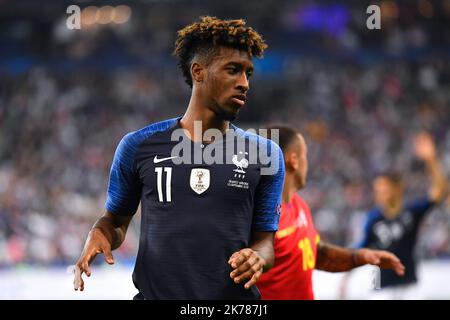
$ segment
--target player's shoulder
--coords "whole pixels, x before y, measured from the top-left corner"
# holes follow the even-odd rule
[[[292,201],[293,201],[298,204],[298,206],[305,210],[309,211],[310,210],[308,205],[304,199],[297,193],[296,192],[293,196]]]
[[[116,155],[120,158],[126,158],[132,161],[137,150],[141,143],[156,133],[165,131],[172,127],[177,122],[178,118],[173,118],[154,123],[135,131],[129,132],[123,136],[118,145],[116,151]]]
[[[163,132],[169,129],[175,125],[179,118],[179,117],[164,120],[150,124],[142,128],[135,131],[129,132],[121,139],[120,145],[124,145],[126,147],[136,147],[145,140],[155,134],[159,132]]]
[[[428,196],[422,196],[424,197],[419,197],[409,201],[404,204],[404,208],[407,210],[416,209],[414,208],[426,206],[434,203],[433,202]]]
[[[378,220],[383,219],[384,216],[380,208],[376,207],[375,207],[367,213],[366,222],[368,224],[374,223],[374,222]]]
[[[135,131],[130,132],[124,136],[129,140],[141,141],[159,132],[163,132],[169,129],[174,126],[177,122],[179,118],[180,117],[175,117],[177,118],[173,118],[164,120],[150,124],[142,128]]]
[[[410,212],[420,214],[426,213],[436,205],[436,203],[429,198],[431,197],[425,196],[424,197],[420,197],[408,202],[404,204],[404,210]]]

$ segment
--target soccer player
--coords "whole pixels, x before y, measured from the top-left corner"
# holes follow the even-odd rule
[[[405,265],[406,269],[404,277],[399,277],[389,270],[381,270],[381,290],[374,291],[370,298],[377,299],[417,299],[422,298],[415,284],[417,283],[416,264],[414,252],[420,225],[426,215],[436,205],[440,203],[445,199],[448,187],[446,176],[438,159],[434,141],[429,133],[423,132],[415,137],[414,145],[417,158],[423,161],[431,178],[431,185],[427,195],[407,203],[403,202],[404,188],[401,176],[394,173],[384,173],[377,177],[373,183],[374,199],[377,207],[368,213],[365,225],[363,238],[356,247],[368,247],[388,250],[396,254]]]
[[[75,290],[85,288],[81,273],[92,274],[89,265],[97,254],[103,253],[107,263],[114,263],[111,251],[119,247],[123,241],[130,221],[141,202],[142,216],[139,249],[133,276],[134,283],[139,292],[134,299],[260,299],[260,294],[255,284],[263,272],[271,268],[274,258],[273,243],[279,220],[284,172],[284,162],[281,150],[275,143],[260,136],[246,132],[231,124],[245,104],[251,75],[253,71],[252,57],[261,57],[267,45],[256,31],[246,25],[244,20],[223,20],[208,16],[178,31],[174,53],[187,83],[193,91],[184,116],[152,124],[125,136],[118,145],[112,164],[106,202],[106,213],[95,223],[88,236],[81,256],[76,264],[74,282]],[[248,151],[239,149],[239,139],[243,139],[247,147],[255,144],[270,151],[270,162],[264,164],[260,161],[253,163],[246,158]],[[176,163],[179,157],[201,156],[213,147],[216,153],[224,151],[225,164],[207,163],[203,157],[200,163]],[[199,120],[202,133],[213,128],[221,134],[213,140],[196,136],[194,129]],[[182,149],[179,156],[172,152],[179,142],[170,137],[176,132],[188,140],[188,149]],[[263,174],[263,170],[274,164],[274,174]],[[230,145],[236,149],[231,153],[225,152]],[[230,130],[234,132],[230,139],[228,134]]]
[[[262,275],[257,285],[261,292],[263,300],[310,300],[314,299],[312,280],[312,272],[314,268],[325,271],[334,272],[347,271],[366,264],[376,265],[382,268],[392,269],[401,276],[404,272],[404,267],[397,257],[389,252],[372,250],[364,248],[357,250],[349,249],[337,246],[321,241],[319,236],[314,226],[309,207],[297,192],[305,186],[308,172],[307,146],[303,137],[296,129],[282,125],[269,127],[268,130],[279,129],[279,143],[284,155],[286,173],[282,196],[282,211],[279,224],[279,229],[276,233],[275,240],[275,262],[273,268],[268,272]]]

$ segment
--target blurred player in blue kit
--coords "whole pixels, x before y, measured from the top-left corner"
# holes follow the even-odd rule
[[[358,248],[366,247],[385,250],[392,252],[399,257],[405,266],[405,274],[401,278],[391,270],[381,269],[381,290],[375,290],[370,298],[379,299],[414,299],[421,298],[416,286],[417,278],[416,261],[414,251],[420,226],[426,215],[434,207],[442,202],[446,197],[448,190],[448,185],[446,177],[438,158],[435,143],[429,133],[423,132],[415,136],[414,146],[416,157],[424,163],[431,180],[431,185],[427,195],[406,203],[403,200],[405,190],[403,180],[397,173],[383,173],[376,178],[373,183],[374,200],[377,206],[368,213],[363,232],[363,239],[357,244]],[[345,276],[342,287],[344,297],[345,295],[345,287],[348,280]]]

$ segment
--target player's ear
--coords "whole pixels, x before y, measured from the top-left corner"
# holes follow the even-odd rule
[[[292,152],[293,162],[293,167],[295,170],[299,170],[298,169],[300,165],[300,159],[297,153],[296,152]]]
[[[206,71],[204,67],[199,63],[197,62],[193,62],[191,66],[191,76],[194,84],[199,84],[203,82],[205,77],[205,73]]]
[[[289,152],[285,154],[285,158],[286,166],[294,171],[295,171],[298,169],[299,165],[299,160],[300,160],[296,152]]]

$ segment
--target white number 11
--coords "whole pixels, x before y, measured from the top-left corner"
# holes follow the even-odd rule
[[[172,168],[170,167],[165,167],[163,172],[166,172],[166,200],[167,202],[171,202],[171,184]],[[159,201],[164,202],[162,187],[163,171],[163,167],[157,167],[156,166],[155,171],[157,174],[157,185]]]

